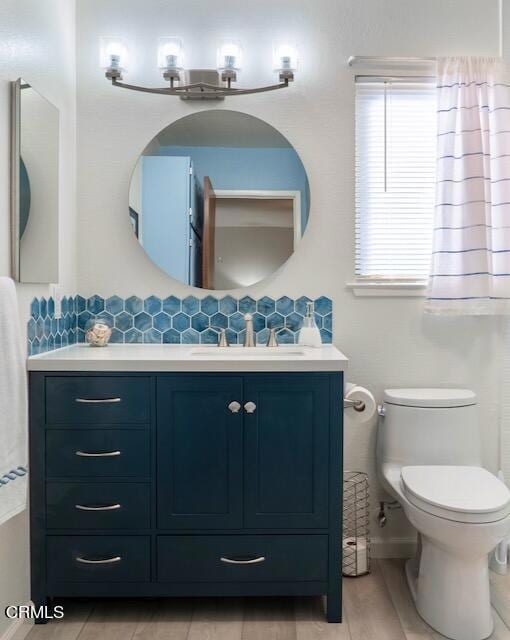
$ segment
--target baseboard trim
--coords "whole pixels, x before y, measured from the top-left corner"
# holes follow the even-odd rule
[[[375,558],[409,558],[414,555],[416,548],[416,538],[385,538],[375,537],[371,539],[371,555]]]
[[[24,618],[13,620],[11,624],[6,630],[0,638],[0,640],[23,640],[29,633],[33,626],[33,622],[31,620]],[[29,603],[28,602],[29,606],[33,603]]]

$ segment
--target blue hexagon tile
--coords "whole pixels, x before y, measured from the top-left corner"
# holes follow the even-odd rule
[[[245,296],[240,299],[238,304],[239,310],[242,314],[249,313],[254,313],[256,310],[256,301],[249,296]]]
[[[124,301],[118,296],[112,296],[107,298],[105,304],[106,311],[113,315],[119,314],[123,311],[124,307]]]
[[[107,319],[112,326],[111,343],[215,344],[217,340],[218,329],[225,328],[230,345],[242,343],[244,336],[244,313],[252,313],[257,344],[265,344],[271,327],[280,327],[279,337],[281,344],[292,344],[296,342],[306,309],[306,305],[311,299],[305,296],[295,299],[285,296],[274,298],[266,296],[257,299],[247,296],[238,299],[228,295],[220,298],[209,295],[200,300],[192,295],[181,299],[173,295],[163,298],[152,295],[143,299],[137,296],[131,296],[125,299],[116,295],[105,297],[96,294],[86,298],[79,296],[62,298],[62,318],[55,318],[55,304],[52,298],[33,299],[30,305],[30,314],[27,326],[28,354],[33,355],[84,341],[86,323],[95,316]],[[315,315],[324,343],[332,343],[333,312],[331,299],[321,296],[315,300]]]
[[[105,303],[103,298],[97,295],[95,295],[88,299],[87,304],[87,308],[89,312],[95,315],[101,313],[104,309],[104,305]]]
[[[191,316],[191,322],[192,328],[199,332],[205,331],[209,327],[211,323],[211,318],[203,313],[199,313]]]
[[[218,312],[219,304],[218,300],[210,295],[201,300],[200,306],[201,304],[201,309],[206,315],[211,316]]]
[[[279,298],[276,302],[276,311],[282,315],[286,316],[293,312],[295,307],[295,301],[286,296]]]
[[[169,315],[176,315],[181,309],[181,300],[173,296],[169,296],[163,300],[163,311]]]
[[[150,296],[144,300],[144,311],[151,315],[154,315],[158,313],[162,310],[162,300],[155,296]]]
[[[186,314],[190,316],[199,312],[200,302],[196,297],[192,296],[188,296],[182,300],[182,311]]]
[[[238,301],[231,296],[228,295],[219,300],[219,311],[228,316],[229,316],[237,312],[238,308]]]
[[[88,320],[97,314],[110,320],[114,328],[112,343],[215,344],[219,328],[227,329],[227,337],[230,344],[242,343],[245,325],[244,313],[253,314],[254,328],[258,344],[265,344],[271,327],[282,327],[279,337],[282,344],[292,344],[296,342],[306,309],[306,302],[314,301],[317,321],[324,343],[332,343],[332,300],[323,296],[313,300],[305,296],[295,299],[285,296],[277,298],[266,296],[256,299],[246,295],[239,299],[228,295],[219,298],[209,294],[200,300],[193,295],[181,299],[173,295],[163,298],[152,295],[143,299],[135,295],[124,299],[116,295],[104,298],[96,294],[86,299],[76,296],[78,338],[81,343],[84,339],[84,329]],[[40,315],[40,301],[33,300],[31,307],[30,335],[37,337],[38,330],[37,319]]]
[[[275,300],[269,297],[265,296],[257,301],[257,309],[260,314],[267,316],[275,311]]]
[[[34,298],[30,305],[30,317],[27,324],[27,352],[29,356],[50,351],[76,343],[78,330],[77,321],[78,297],[70,297],[64,296],[61,302],[61,318],[55,318],[55,302],[53,298]],[[83,314],[87,313],[87,302],[82,297],[79,306]],[[94,298],[90,305],[101,305]]]
[[[171,317],[167,314],[163,312],[157,314],[153,318],[153,324],[154,328],[162,333],[166,331],[171,328]]]
[[[132,315],[135,315],[141,312],[143,308],[143,301],[136,296],[130,296],[125,302],[125,310]]]

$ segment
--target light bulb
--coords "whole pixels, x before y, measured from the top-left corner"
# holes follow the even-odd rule
[[[128,64],[128,50],[126,44],[121,39],[107,38],[103,38],[101,42],[100,53],[100,67],[106,70],[125,71]]]
[[[159,38],[158,55],[158,68],[165,70],[181,70],[184,66],[184,54],[181,40],[178,38],[171,37],[173,38]]]
[[[239,71],[242,65],[242,49],[240,44],[238,41],[230,40],[224,40],[221,44],[217,51],[217,68],[222,71],[226,70],[231,71]]]
[[[275,71],[280,72],[291,72],[296,71],[298,64],[298,56],[297,49],[295,46],[285,43],[275,45],[273,52],[273,66]]]

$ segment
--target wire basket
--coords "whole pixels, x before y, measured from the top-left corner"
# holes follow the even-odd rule
[[[369,488],[368,477],[366,473],[354,471],[345,471],[343,485],[343,504],[342,567],[343,575],[353,577],[364,575],[370,573],[370,547],[369,524]]]

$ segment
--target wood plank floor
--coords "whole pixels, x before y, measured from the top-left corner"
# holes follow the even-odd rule
[[[26,638],[30,640],[440,640],[444,637],[434,631],[418,616],[411,599],[403,572],[404,560],[374,560],[372,574],[361,578],[344,580],[344,623],[339,625],[325,623],[322,598],[184,599],[89,601],[64,601],[65,619],[44,625],[32,627]],[[495,623],[495,629],[490,640],[510,640],[510,575],[504,577],[491,573],[491,584]]]

